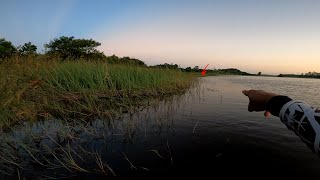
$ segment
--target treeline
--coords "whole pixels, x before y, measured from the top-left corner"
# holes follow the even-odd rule
[[[257,75],[261,75],[261,72],[260,72],[257,74],[252,74],[245,72],[239,70],[234,68],[228,68],[226,69],[207,69],[207,74],[217,75],[221,74],[222,75],[245,75],[250,76]],[[180,67],[176,64],[171,64],[166,63],[162,64],[156,65],[150,67],[165,68],[172,69],[176,69],[180,70],[184,72],[200,72],[204,69],[199,68],[199,66],[196,66],[192,68],[191,67],[183,68]]]
[[[44,53],[38,53],[37,51],[38,47],[30,42],[25,43],[22,45],[15,47],[12,43],[3,38],[0,38],[0,63],[5,61],[13,57],[40,57],[40,59],[50,59],[66,61],[64,60],[77,60],[81,59],[92,60],[102,60],[108,63],[113,64],[132,64],[140,66],[147,66],[143,61],[135,58],[125,57],[119,57],[115,55],[107,56],[96,48],[102,44],[92,39],[79,39],[72,36],[70,37],[62,36],[52,40],[48,43],[44,44],[45,49]],[[163,64],[155,65],[149,67],[157,68],[161,68],[174,69],[179,70],[183,72],[200,72],[204,69],[199,68],[199,66],[183,68],[176,64],[171,64],[165,63]],[[207,74],[217,75],[221,74],[240,75],[253,75],[234,68],[230,68],[226,69],[207,69]]]
[[[206,71],[208,75],[212,74],[213,75],[221,75],[219,74],[224,75],[254,75],[246,72],[245,72],[238,70],[240,69],[232,68],[227,68],[225,69],[207,69]],[[195,66],[194,68],[188,67],[184,69],[182,69],[182,71],[189,72],[200,72],[204,70],[198,67],[200,66]]]
[[[289,77],[304,78],[320,78],[320,73],[316,72],[309,72],[304,74],[303,72],[301,75],[291,74],[279,74],[278,77]]]
[[[11,57],[15,55],[35,55],[36,53],[37,47],[30,42],[24,44],[16,47],[9,41],[5,40],[4,38],[0,38],[0,60],[4,60]]]
[[[182,69],[180,68],[179,67],[177,64],[174,64],[170,63],[172,64],[165,63],[163,64],[162,64],[151,66],[150,67],[162,68],[173,69]]]
[[[9,59],[13,57],[33,57],[37,56],[44,57],[41,59],[58,59],[63,61],[66,60],[76,60],[80,59],[93,60],[104,60],[111,64],[133,64],[141,66],[147,66],[144,62],[140,60],[135,58],[125,57],[119,57],[115,55],[107,56],[96,48],[102,44],[92,39],[77,39],[72,36],[70,37],[62,36],[52,40],[48,43],[44,44],[45,49],[44,53],[37,53],[37,46],[29,42],[19,46],[15,46],[9,41],[3,38],[0,38],[0,63]]]
[[[225,69],[218,69],[206,71],[209,73],[211,72],[214,73],[219,74],[223,74],[238,75],[245,75],[247,76],[254,75],[256,74],[252,74],[245,72],[239,70],[234,68],[229,68]],[[259,76],[259,73],[258,74]]]

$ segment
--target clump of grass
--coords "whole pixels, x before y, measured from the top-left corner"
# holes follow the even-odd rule
[[[54,67],[49,69],[45,68],[41,70],[41,75],[48,85],[52,88],[56,88],[61,91],[68,92],[80,92],[84,93],[91,92],[104,92],[119,91],[127,93],[132,91],[139,92],[143,91],[158,94],[162,92],[169,92],[182,86],[184,87],[189,80],[186,75],[181,72],[167,69],[150,68],[128,65],[109,65],[105,63],[81,61],[75,62],[70,61],[68,62],[64,62],[56,63]]]
[[[22,120],[35,120],[51,118],[73,119],[87,120],[93,117],[100,116],[113,116],[115,112],[119,113],[118,108],[124,110],[128,107],[140,104],[151,97],[160,97],[176,93],[182,92],[188,88],[191,84],[193,77],[189,74],[174,70],[143,67],[132,65],[107,64],[106,62],[90,61],[83,60],[75,61],[47,60],[35,57],[31,58],[16,58],[1,64],[0,65],[0,130]]]

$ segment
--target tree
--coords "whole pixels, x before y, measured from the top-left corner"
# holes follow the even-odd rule
[[[138,59],[127,57],[123,57],[121,58],[115,55],[110,56],[106,57],[107,62],[110,64],[128,64],[142,66],[147,66],[144,62]]]
[[[119,63],[119,57],[114,54],[112,56],[108,56],[107,58],[107,62],[111,64],[115,64]]]
[[[6,41],[4,38],[0,38],[0,59],[5,59],[10,57],[16,52],[16,48],[14,47],[10,41]]]
[[[155,65],[154,67],[162,68],[173,69],[177,69],[180,67],[176,64],[174,64],[170,63],[172,64],[165,63],[163,64]]]
[[[146,66],[146,64],[142,61],[138,59],[127,57],[124,57],[120,58],[120,63],[131,64],[141,66]]]
[[[18,50],[21,55],[29,55],[36,54],[37,47],[30,42],[26,43],[24,45],[19,47]]]
[[[64,59],[69,58],[73,58],[75,59],[83,57],[87,58],[91,58],[96,56],[99,55],[98,57],[105,58],[105,56],[99,56],[103,54],[95,48],[101,45],[102,44],[91,39],[75,39],[73,36],[69,37],[62,36],[62,37],[51,40],[50,43],[44,45],[47,50],[48,55],[49,54],[53,54],[58,55]]]
[[[185,70],[187,71],[185,72],[191,72],[192,71],[191,67],[187,67]]]
[[[261,72],[257,72],[259,73],[256,75],[261,76]]]

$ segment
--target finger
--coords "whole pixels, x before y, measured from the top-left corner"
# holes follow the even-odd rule
[[[249,92],[248,90],[243,90],[242,93],[246,96],[248,96]]]
[[[268,118],[271,116],[271,113],[268,111],[265,111],[264,115],[267,119]]]

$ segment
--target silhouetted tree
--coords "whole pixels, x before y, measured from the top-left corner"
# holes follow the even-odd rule
[[[257,72],[259,73],[256,75],[261,76],[261,72]]]
[[[252,75],[252,74],[245,72],[239,70],[234,68],[230,68],[226,69],[219,69],[215,71],[219,74],[225,74],[240,75]]]
[[[19,46],[18,49],[19,54],[24,55],[29,55],[36,54],[37,47],[30,42],[27,42],[29,43],[25,43],[23,46]]]
[[[107,58],[107,62],[111,64],[115,64],[119,63],[119,57],[113,54],[112,56],[108,56]]]
[[[128,64],[142,66],[147,66],[143,61],[138,59],[127,57],[123,57],[121,58],[115,55],[111,55],[113,56],[109,56],[105,59],[107,59],[107,63],[112,64]]]
[[[165,63],[163,64],[156,65],[153,67],[164,68],[173,69],[177,69],[180,67],[176,64],[174,64],[170,63],[172,64]]]
[[[0,59],[5,59],[11,57],[14,53],[15,55],[16,49],[12,44],[11,42],[4,39],[5,38],[0,38]]]
[[[101,45],[102,44],[91,39],[75,39],[73,36],[69,37],[62,36],[62,37],[51,40],[50,43],[44,45],[47,50],[48,55],[49,54],[54,54],[58,55],[64,59],[69,58],[74,58],[74,59],[83,57],[90,58],[94,57],[96,55],[103,58],[105,57],[102,52],[100,52],[95,48]]]
[[[185,72],[191,72],[192,71],[191,67],[187,67],[185,70],[187,71]]]
[[[304,74],[302,73],[301,75],[293,74],[279,74],[278,77],[293,77],[308,78],[320,78],[320,73],[313,71],[314,72],[309,72]]]
[[[124,58],[120,58],[120,62],[122,63],[131,64],[142,66],[146,66],[146,64],[142,61],[138,59],[134,58],[126,57],[122,57]]]

